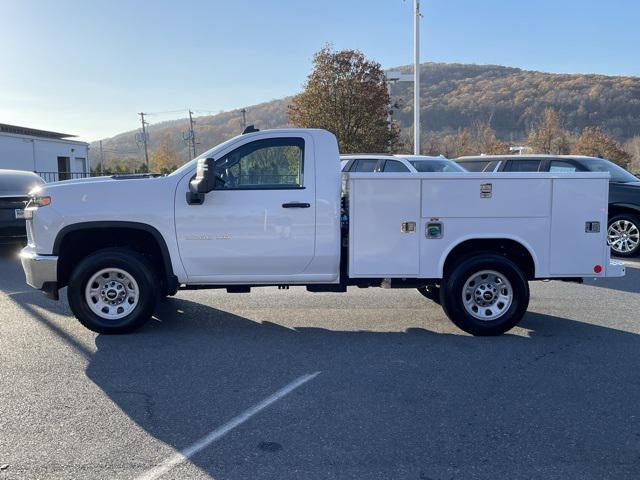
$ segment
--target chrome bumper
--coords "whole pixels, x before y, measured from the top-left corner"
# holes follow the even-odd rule
[[[41,290],[46,283],[57,283],[57,269],[58,257],[51,255],[39,255],[34,252],[32,248],[26,247],[21,251],[20,256],[23,269],[24,270],[27,284]]]

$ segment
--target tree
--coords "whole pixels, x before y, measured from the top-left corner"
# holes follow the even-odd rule
[[[582,132],[575,145],[573,152],[574,154],[605,158],[623,167],[627,167],[632,156],[626,151],[622,147],[616,140],[605,132],[599,127],[586,127]]]
[[[495,132],[491,126],[489,121],[483,122],[475,122],[470,133],[472,149],[481,154],[494,155],[509,153],[509,144],[498,139]]]
[[[631,157],[629,163],[629,167],[632,171],[637,173],[640,172],[640,136],[635,136],[627,141],[624,146],[625,150],[629,153]]]
[[[553,108],[546,108],[540,121],[530,129],[528,137],[528,145],[532,148],[534,153],[551,154],[568,154],[571,149],[571,135],[563,127],[558,113]]]
[[[296,127],[327,129],[336,135],[341,153],[391,151],[398,139],[399,129],[395,123],[389,123],[388,116],[391,106],[384,72],[379,63],[369,60],[360,52],[356,50],[333,51],[328,45],[315,54],[313,61],[314,67],[305,84],[304,91],[294,96],[288,108],[289,122]]]
[[[181,162],[171,140],[171,136],[169,132],[166,132],[163,136],[158,146],[151,156],[150,161],[152,171],[160,173],[169,173],[177,168],[177,167]]]

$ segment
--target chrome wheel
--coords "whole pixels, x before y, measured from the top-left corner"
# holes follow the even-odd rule
[[[608,243],[614,252],[622,254],[627,254],[637,249],[640,242],[640,231],[637,225],[628,220],[622,219],[613,222],[608,229]]]
[[[121,269],[113,268],[108,268],[99,271],[91,277],[86,286],[85,291],[85,298],[88,305],[92,312],[103,319],[112,320],[117,320],[126,316],[134,310],[138,304],[140,295],[138,284],[134,278],[127,272]]]
[[[494,320],[499,318],[508,311],[513,301],[513,289],[508,279],[502,274],[496,271],[490,270],[485,270],[473,274],[468,278],[464,285],[462,292],[462,297],[464,308],[470,315],[479,320],[488,321]]]

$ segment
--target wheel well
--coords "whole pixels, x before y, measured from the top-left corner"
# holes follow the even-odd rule
[[[445,261],[444,268],[444,274],[462,257],[472,253],[484,252],[493,253],[506,257],[515,263],[522,271],[525,276],[528,280],[535,278],[535,263],[531,254],[528,249],[519,242],[509,239],[476,239],[464,241],[455,247],[448,255]]]
[[[168,295],[173,287],[172,283],[173,273],[168,253],[163,240],[158,240],[157,236],[149,230],[129,227],[89,227],[83,228],[76,228],[66,232],[61,232],[53,251],[59,256],[57,276],[59,289],[67,285],[74,266],[92,253],[107,248],[125,248],[145,256],[150,260],[163,284],[163,289]]]
[[[624,214],[629,214],[634,215],[639,218],[640,214],[640,210],[635,209],[627,206],[615,205],[610,205],[608,211],[608,220],[617,215]]]

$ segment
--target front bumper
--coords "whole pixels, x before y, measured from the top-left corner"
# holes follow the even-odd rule
[[[53,285],[57,283],[57,271],[58,257],[51,255],[39,255],[30,247],[26,247],[21,251],[20,256],[23,269],[24,270],[27,284],[38,289],[43,289],[47,286]]]

